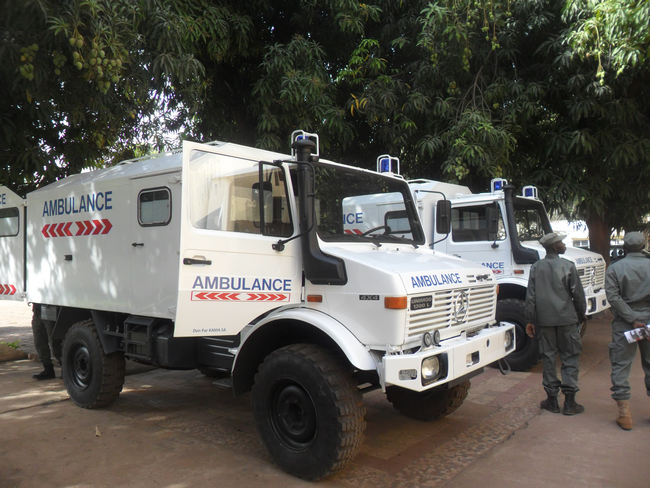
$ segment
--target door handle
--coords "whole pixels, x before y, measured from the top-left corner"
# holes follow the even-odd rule
[[[184,258],[183,260],[183,264],[186,265],[211,265],[213,261],[209,260],[201,259],[188,258]]]
[[[144,245],[144,243],[139,243],[136,242],[132,243],[132,246],[135,247],[143,247]]]

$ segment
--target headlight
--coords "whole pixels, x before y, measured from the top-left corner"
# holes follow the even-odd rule
[[[421,371],[422,369],[422,379],[424,383],[429,382],[436,378],[440,373],[440,362],[438,356],[433,356],[425,359],[422,362]]]

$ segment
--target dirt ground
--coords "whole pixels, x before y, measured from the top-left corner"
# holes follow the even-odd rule
[[[128,363],[125,387],[119,398],[106,408],[91,410],[76,407],[69,399],[61,379],[37,382],[30,377],[41,369],[37,361],[23,360],[0,363],[0,488],[63,487],[159,487],[182,488],[200,486],[249,487],[293,487],[313,485],[286,474],[273,464],[260,444],[253,422],[250,393],[234,399],[230,390],[216,387],[212,380],[195,371],[165,371]],[[586,414],[573,417],[540,412],[539,402],[543,397],[540,365],[528,372],[502,375],[492,367],[473,379],[469,397],[457,412],[434,423],[409,420],[395,411],[380,390],[364,396],[367,427],[361,452],[348,467],[317,485],[337,487],[467,487],[532,488],[554,486],[622,488],[648,486],[647,440],[650,435],[649,400],[644,394],[641,367],[636,363],[632,373],[634,429],[626,433],[615,425],[615,404],[609,397],[609,365],[607,353],[610,316],[590,321],[582,357],[579,401],[586,406]],[[20,347],[32,354],[30,309],[23,304],[0,302],[0,342],[20,341]]]

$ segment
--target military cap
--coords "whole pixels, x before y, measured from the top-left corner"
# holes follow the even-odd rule
[[[562,241],[566,238],[566,235],[561,234],[553,232],[545,235],[537,241],[544,247],[549,247],[553,244]]]
[[[644,248],[646,243],[646,239],[643,233],[639,232],[631,232],[625,234],[624,241],[624,245],[627,250],[634,252],[640,251]]]

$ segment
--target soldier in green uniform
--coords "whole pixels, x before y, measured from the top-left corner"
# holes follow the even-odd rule
[[[567,250],[562,240],[566,237],[553,232],[542,237],[539,241],[546,249],[546,256],[532,265],[528,284],[525,308],[527,324],[526,333],[532,337],[539,335],[539,347],[543,362],[543,385],[548,398],[540,403],[540,407],[554,413],[560,412],[557,396],[561,388],[565,398],[562,414],[571,415],[583,413],[585,408],[575,402],[575,396],[578,390],[579,358],[582,348],[579,330],[579,323],[585,320],[586,302],[583,287],[574,263],[559,257]],[[558,378],[554,362],[558,353],[561,360],[561,382]]]
[[[612,367],[611,379],[612,383],[612,398],[617,401],[619,412],[617,423],[624,430],[632,430],[632,420],[629,409],[630,389],[628,379],[633,361],[636,355],[637,347],[640,351],[642,364],[645,375],[646,392],[650,397],[650,341],[644,339],[630,344],[624,336],[625,331],[641,327],[650,322],[650,261],[642,252],[646,244],[646,237],[641,232],[631,232],[625,234],[624,243],[626,257],[610,265],[607,271],[605,284],[607,297],[614,314],[612,325],[612,341],[609,345],[610,359]]]

